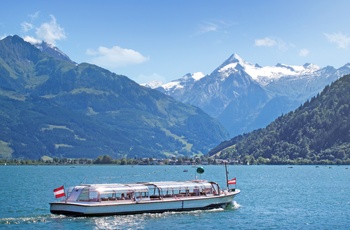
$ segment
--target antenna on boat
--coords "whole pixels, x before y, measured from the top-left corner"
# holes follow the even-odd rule
[[[85,181],[86,177],[86,175],[80,183],[80,184],[84,184],[82,183]]]

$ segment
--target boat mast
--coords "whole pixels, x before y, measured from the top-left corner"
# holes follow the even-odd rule
[[[226,159],[224,162],[225,165],[226,179],[227,190],[229,190],[228,177],[227,163]]]

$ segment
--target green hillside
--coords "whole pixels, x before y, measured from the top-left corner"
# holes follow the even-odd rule
[[[0,128],[0,158],[17,158],[38,159],[42,156],[73,158],[95,158],[100,155],[109,155],[113,157],[161,157],[183,155],[188,156],[205,153],[229,136],[225,129],[215,120],[196,107],[183,104],[157,91],[139,85],[125,76],[115,74],[97,66],[85,63],[77,64],[68,59],[56,58],[53,50],[44,52],[17,36],[10,36],[0,41]]]
[[[343,164],[350,164],[350,75],[347,75],[328,86],[318,95],[305,103],[296,110],[285,115],[281,116],[265,128],[244,135],[238,136],[228,141],[222,143],[214,149],[210,151],[209,155],[218,155],[222,158],[234,158],[246,163],[259,163],[282,164],[292,163],[303,164],[326,164],[330,163]]]

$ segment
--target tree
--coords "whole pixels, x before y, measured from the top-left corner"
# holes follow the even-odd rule
[[[94,162],[94,164],[112,164],[113,162],[112,156],[111,158],[109,155],[105,155],[103,156],[99,156]]]

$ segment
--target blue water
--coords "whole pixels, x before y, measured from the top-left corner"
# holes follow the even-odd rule
[[[295,166],[291,168],[287,166],[229,166],[230,177],[237,177],[237,188],[241,189],[241,193],[236,197],[233,206],[225,210],[219,209],[209,211],[173,212],[158,214],[145,214],[125,216],[91,217],[69,217],[53,215],[49,213],[49,202],[54,201],[53,189],[62,185],[68,187],[82,183],[102,183],[194,179],[196,170],[190,166],[45,166],[0,166],[0,179],[1,183],[0,194],[0,229],[163,229],[167,228],[174,229],[350,229],[350,166]],[[223,186],[225,185],[225,171],[223,166],[205,166],[205,173],[201,175],[202,179],[217,181]],[[188,172],[182,171],[188,168]]]

